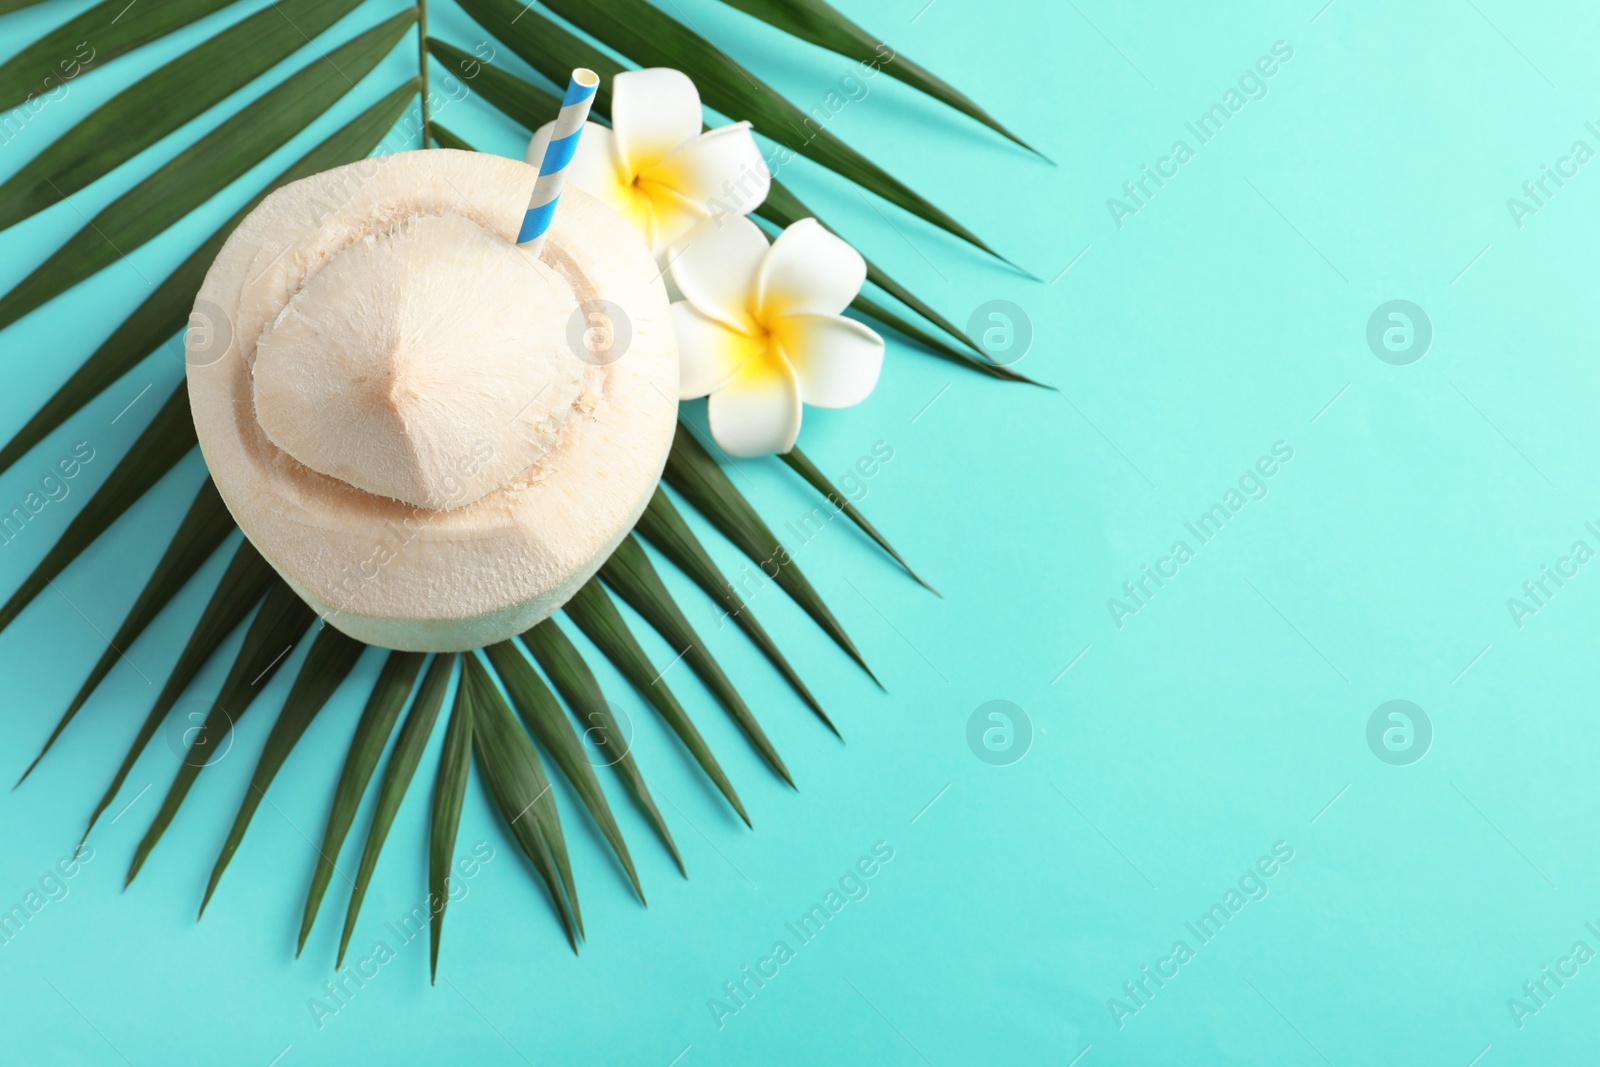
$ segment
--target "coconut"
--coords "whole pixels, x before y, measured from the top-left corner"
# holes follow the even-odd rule
[[[199,293],[187,345],[188,389],[200,446],[217,488],[243,532],[290,586],[330,624],[362,642],[411,651],[466,651],[521,633],[558,609],[591,577],[640,517],[659,479],[673,435],[679,371],[667,293],[653,258],[639,234],[615,211],[569,185],[539,256],[516,246],[517,230],[537,172],[519,160],[438,149],[379,157],[291,183],[264,199],[224,244]]]

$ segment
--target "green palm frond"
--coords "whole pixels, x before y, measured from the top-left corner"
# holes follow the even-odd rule
[[[297,956],[304,947],[329,884],[336,869],[335,860],[353,823],[366,789],[401,712],[405,707],[426,656],[420,653],[394,651],[389,653],[358,722],[342,768],[323,837],[318,849],[318,859],[304,909],[296,950]]]
[[[428,33],[427,0],[381,21],[356,17],[357,0],[282,0],[233,22],[145,74],[132,78],[0,184],[0,231],[87,188],[265,76],[271,83],[117,196],[0,299],[0,330],[31,314],[224,194],[348,96],[363,109],[262,186],[139,303],[0,449],[2,473],[184,330],[197,288],[228,235],[274,188],[372,155],[415,104],[424,143],[470,151],[466,140],[430,118],[429,65],[457,73],[483,103],[529,132],[554,117],[569,69],[586,65],[603,75],[593,117],[609,121],[611,79],[630,64],[678,66],[695,79],[708,105],[897,207],[988,251],[986,243],[871,160],[832,135],[682,22],[641,0],[552,0],[552,17],[511,0],[456,0],[457,6],[550,84],[538,84]],[[377,778],[375,807],[346,906],[335,960],[343,959],[387,837],[442,718],[445,738],[433,777],[429,840],[430,973],[437,973],[452,857],[474,755],[489,798],[547,890],[553,910],[575,952],[584,924],[546,760],[560,772],[642,901],[645,890],[602,783],[609,767],[681,871],[685,864],[592,667],[555,618],[479,654],[387,653],[348,741],[302,912],[296,955],[306,946],[362,803]],[[780,779],[791,780],[777,749],[667,586],[644,543],[733,620],[806,706],[837,735],[833,722],[661,486],[635,531],[564,607],[566,618],[652,708],[743,822],[752,821],[735,788],[692,719],[613,602],[608,586],[685,661]],[[120,793],[135,762],[230,635],[245,629],[237,653],[129,866],[131,882],[166,832],[204,767],[314,625],[314,615],[247,541],[239,540],[173,665],[86,823],[85,836]],[[229,7],[228,0],[166,0],[125,19],[126,0],[104,0],[73,16],[0,64],[0,110],[16,106],[86,69],[105,67]],[[51,548],[0,608],[0,632],[196,447],[187,391],[175,367],[156,379],[171,395]],[[867,664],[838,619],[687,423],[679,426],[664,482],[767,575],[864,671]],[[213,483],[205,478],[134,603],[22,777],[27,778],[124,656],[234,534],[235,525]],[[297,665],[199,903],[203,913],[244,840],[253,815],[315,720],[354,672],[365,646],[322,624]],[[1027,145],[969,98],[904,57],[881,57],[871,36],[821,0],[724,0],[801,40],[867,62],[1020,145]],[[861,296],[854,309],[939,356],[999,380],[1031,380],[990,360],[959,328],[868,260],[868,281],[904,311]],[[784,462],[919,582],[923,580],[812,462],[796,450]],[[815,213],[777,182],[759,217],[779,228]],[[397,85],[373,85],[378,67],[404,49],[414,30],[415,74]],[[62,63],[82,40],[94,41],[93,54]],[[32,0],[0,0],[0,16],[31,5]]]
[[[513,837],[543,879],[574,953],[583,934],[583,923],[555,799],[529,733],[519,726],[492,679],[474,655],[463,656],[462,699],[467,701],[473,726],[473,742],[488,790]]]
[[[196,443],[186,387],[179,386],[83,510],[78,513],[35,570],[0,608],[0,630],[4,630],[40,592],[175,465]]]
[[[565,612],[638,692],[647,699],[746,824],[751,824],[745,807],[706,743],[659,673],[655,669],[613,602],[596,579],[586,583],[565,607]]]
[[[610,121],[609,80],[625,68],[553,22],[491,0],[465,4],[472,16],[511,48],[513,53],[559,85],[573,66],[588,66],[603,77],[590,114],[595,121]],[[858,296],[852,305],[857,311],[901,333],[941,357],[998,379],[1038,385],[1028,377],[988,359],[981,348],[945,318],[898,283],[868,258],[868,280],[938,327],[963,347],[957,347],[866,297]],[[516,83],[528,83],[458,49],[436,46],[434,52],[447,66],[464,73],[471,71],[485,99],[506,115],[531,130],[549,120],[556,107],[530,110],[526,91],[508,87]],[[776,179],[766,199],[754,212],[781,229],[805,217],[819,217]]]
[[[500,642],[483,650],[505,688],[523,723],[560,770],[587,809],[621,864],[635,892],[643,903],[644,895],[632,858],[577,736],[550,690],[522,652],[512,642]]]
[[[393,18],[317,58],[229,118],[91,218],[49,259],[0,300],[0,329],[155,238],[269,156],[340,99],[387,54],[416,19],[410,11]],[[0,186],[0,219],[4,219],[5,191]],[[55,186],[55,178],[43,178],[44,184]]]
[[[143,590],[97,662],[40,750],[18,781],[19,785],[33,770],[123,655],[121,650],[131,646],[166,605],[236,527],[212,481],[208,476]]]
[[[871,65],[979,122],[1029,151],[1038,152],[964,94],[906,57],[889,49],[889,56],[882,53],[883,42],[846,18],[824,0],[722,0],[728,4],[798,38],[864,64]]]
[[[638,612],[672,646],[728,712],[766,762],[792,787],[794,783],[790,773],[743,699],[683,615],[635,538],[630,534],[601,568],[600,575],[605,584]]]
[[[236,817],[212,871],[200,908],[203,914],[267,789],[310,724],[354,667],[367,646],[328,626],[322,626],[311,646],[261,753]]]
[[[387,835],[416,771],[446,696],[457,657],[453,655],[439,655],[434,658],[415,699],[388,763],[347,909],[336,961],[341,963],[348,946],[369,884]]]
[[[725,617],[731,617],[786,680],[793,690],[835,735],[840,735],[829,717],[730,582],[723,575],[664,491],[658,487],[634,531],[653,545],[678,569],[687,575],[711,598],[722,603]]]
[[[522,636],[522,641],[578,720],[589,724],[584,732],[585,736],[595,735],[595,742],[607,764],[615,767],[638,805],[663,841],[680,872],[686,876],[686,870],[676,844],[645,783],[631,750],[631,739],[616,719],[593,674],[579,652],[554,621],[547,619]]]
[[[201,669],[227,637],[233,632],[277,580],[276,573],[248,541],[242,541],[219,582],[157,698],[118,769],[90,815],[83,833],[85,840],[99,818],[113,802],[138,758]]]
[[[35,94],[46,94],[53,91],[52,80],[59,84],[64,76],[73,72],[73,63],[104,65],[122,55],[161,38],[227,6],[233,0],[172,0],[153,6],[139,18],[120,19],[127,6],[119,0],[105,0],[49,31],[0,66],[0,111],[8,111]],[[16,10],[38,0],[0,2],[0,13]],[[92,56],[86,60],[78,58],[78,48],[93,39]],[[75,57],[71,62],[62,59],[67,56]]]
[[[137,846],[124,883],[131,883],[168,827],[201,772],[210,761],[210,753],[217,751],[239,718],[251,707],[263,684],[273,676],[316,617],[309,606],[281,580],[273,584],[245,635],[230,671],[203,722],[199,726],[154,819]]]
[[[841,493],[797,446],[781,456],[781,460],[799,475],[805,482],[822,495],[836,508],[876,543],[892,558],[903,567],[912,578],[929,591],[939,595],[937,590],[919,576],[916,572],[854,505]]]
[[[807,157],[899,207],[1001,259],[981,238],[825,129],[811,117],[730,58],[714,44],[644,0],[547,0],[546,6],[641,66],[680,68],[693,79],[705,103],[724,114],[749,120],[756,131],[790,150]],[[469,12],[486,7],[517,8],[516,0],[462,0]]]
[[[561,98],[557,94],[538,88],[524,79],[508,73],[488,61],[441,41],[429,39],[428,46],[430,52],[446,69],[472,73],[472,88],[488,103],[530,132],[547,122],[560,110]],[[433,129],[437,137],[438,127],[436,123]]]
[[[665,482],[680,493],[769,577],[773,579],[874,681],[878,681],[848,635],[785,548],[687,426],[680,421],[664,474]]]
[[[867,280],[907,306],[966,347],[958,348],[863,295],[858,295],[852,302],[852,308],[912,339],[942,358],[998,379],[1036,385],[1041,384],[1008,367],[992,362],[975,343],[944,317],[890,277],[869,258],[864,257],[867,268]],[[806,217],[816,217],[825,222],[778,181],[774,181],[767,198],[753,213],[782,229]]]
[[[444,916],[449,901],[448,882],[474,743],[474,725],[470,706],[458,696],[448,727],[436,777],[431,819],[429,859],[430,943],[430,979],[436,979]]]
[[[19,10],[43,2],[43,0],[0,0],[0,14],[5,14]]]
[[[109,337],[0,451],[0,474],[54,430],[184,328],[205,273],[233,229],[274,189],[331,168],[359,161],[370,154],[396,122],[417,90],[413,83],[394,90],[282,172],[201,245]],[[190,425],[188,445],[196,444]]]
[[[284,0],[246,18],[175,59],[118,93],[48,146],[0,186],[0,230],[9,227],[75,193],[193,119],[283,61],[354,8],[361,0]]]

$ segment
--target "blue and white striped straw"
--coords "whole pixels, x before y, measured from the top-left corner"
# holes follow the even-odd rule
[[[599,83],[599,77],[586,67],[573,70],[560,112],[555,122],[540,165],[540,169],[517,240],[518,246],[538,256],[553,218],[566,177],[567,169],[573,158]]]

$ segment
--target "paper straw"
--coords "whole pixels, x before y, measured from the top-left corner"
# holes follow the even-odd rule
[[[541,251],[545,237],[553,219],[568,167],[574,155],[599,82],[598,76],[586,67],[573,70],[563,101],[561,110],[555,122],[540,165],[540,170],[516,241],[520,247],[536,255]]]

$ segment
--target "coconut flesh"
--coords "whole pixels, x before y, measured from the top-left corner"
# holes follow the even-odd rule
[[[221,249],[198,295],[186,347],[188,390],[202,452],[218,489],[242,531],[292,588],[332,625],[363,642],[410,651],[461,651],[518,635],[558,609],[590,578],[633,526],[656,488],[671,442],[677,407],[678,357],[661,273],[639,234],[613,210],[569,185],[539,258],[513,243],[537,172],[522,162],[470,152],[432,150],[384,156],[319,174],[277,189],[250,214]]]

